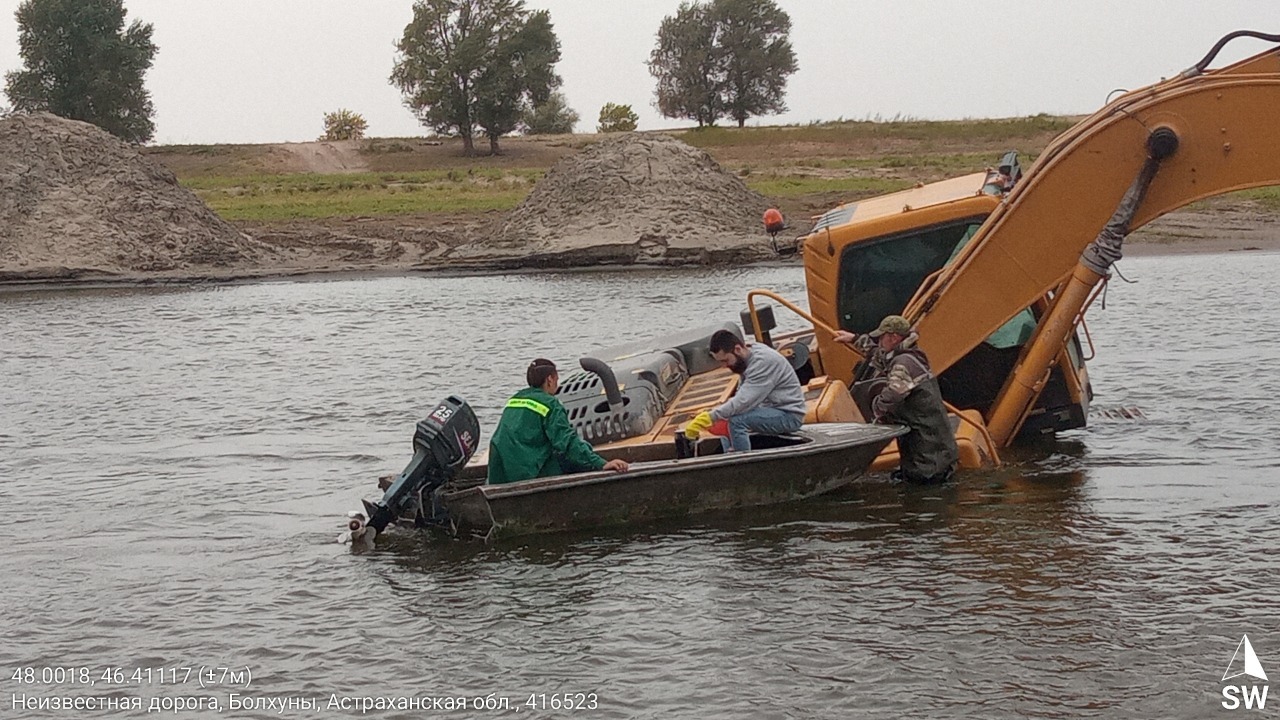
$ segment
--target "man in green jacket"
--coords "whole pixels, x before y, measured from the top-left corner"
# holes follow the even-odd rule
[[[629,470],[629,464],[620,459],[606,461],[595,452],[589,444],[578,436],[569,421],[565,408],[554,396],[559,387],[558,372],[553,362],[539,358],[530,363],[526,375],[528,386],[515,394],[508,402],[490,442],[488,465],[488,484],[503,484],[579,471],[606,469],[621,473]]]

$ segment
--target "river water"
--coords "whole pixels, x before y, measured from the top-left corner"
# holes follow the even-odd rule
[[[940,490],[900,486],[874,475],[849,491],[802,505],[685,522],[490,546],[401,533],[365,553],[335,543],[346,511],[357,507],[379,474],[399,471],[411,454],[412,425],[441,398],[455,392],[473,402],[487,430],[533,355],[566,360],[597,346],[737,317],[746,289],[765,286],[803,300],[799,268],[368,278],[216,286],[0,291],[0,493],[7,520],[0,528],[0,717],[122,717],[212,697],[218,708],[183,712],[190,717],[357,717],[351,698],[466,698],[468,710],[370,713],[378,717],[825,718],[864,716],[1196,718],[1223,714],[1224,684],[1266,685],[1248,676],[1221,680],[1245,633],[1266,673],[1280,673],[1280,411],[1280,313],[1274,301],[1280,254],[1141,257],[1122,264],[1136,284],[1116,283],[1091,317],[1095,410],[1137,406],[1145,418],[1094,416],[1089,428],[1010,454],[1005,468],[966,474]],[[125,714],[102,705],[138,697],[142,708]],[[509,710],[473,709],[474,698],[491,695]],[[83,699],[80,708],[57,713],[52,698]],[[565,692],[583,709],[557,711]]]

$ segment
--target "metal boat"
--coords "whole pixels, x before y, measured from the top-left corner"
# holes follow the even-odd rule
[[[598,448],[605,459],[622,458],[632,465],[628,473],[601,471],[553,476],[500,485],[486,485],[487,466],[482,456],[471,462],[480,436],[479,423],[470,407],[461,398],[448,397],[417,425],[414,440],[415,455],[401,474],[383,478],[381,499],[364,502],[365,513],[351,513],[345,541],[370,540],[392,524],[440,528],[456,535],[490,538],[640,523],[661,518],[679,518],[708,512],[793,502],[827,493],[849,484],[862,475],[889,443],[907,431],[901,426],[858,423],[827,423],[806,425],[793,434],[752,436],[753,451],[724,453],[717,437],[705,437],[682,447],[675,442],[610,445]]]
[[[483,484],[483,466],[469,466],[473,484],[469,487],[445,486],[439,497],[455,533],[485,536],[510,536],[639,523],[662,518],[677,518],[715,511],[780,504],[818,496],[850,484],[863,474],[889,442],[907,431],[902,426],[853,423],[828,423],[805,426],[791,435],[753,437],[753,451],[715,454],[680,459],[672,458],[635,462],[626,474],[603,471],[548,477],[501,485]],[[626,452],[609,455],[627,459]]]

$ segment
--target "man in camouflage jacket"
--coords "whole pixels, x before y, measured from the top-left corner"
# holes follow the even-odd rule
[[[944,482],[952,476],[958,460],[958,451],[938,383],[931,370],[926,354],[917,347],[918,336],[903,316],[891,315],[884,318],[877,329],[865,335],[856,336],[846,331],[838,331],[836,341],[848,344],[865,357],[873,372],[869,382],[881,388],[870,404],[874,421],[900,424],[909,427],[909,432],[898,440],[900,455],[899,475],[908,481],[928,483]]]

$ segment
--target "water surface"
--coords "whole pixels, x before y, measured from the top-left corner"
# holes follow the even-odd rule
[[[55,713],[13,707],[13,697],[178,697],[311,698],[324,706],[331,696],[504,696],[522,708],[516,716],[796,718],[865,716],[1198,718],[1222,712],[1222,675],[1245,632],[1268,672],[1280,671],[1280,508],[1280,313],[1273,300],[1280,255],[1235,254],[1136,259],[1091,316],[1095,409],[1138,407],[1146,418],[1116,420],[1096,413],[1089,428],[1010,454],[1005,468],[967,474],[945,489],[902,487],[876,475],[846,492],[806,504],[633,529],[530,540],[490,547],[402,533],[365,554],[335,544],[343,514],[410,458],[413,426],[442,396],[460,393],[476,407],[486,433],[534,355],[568,361],[595,347],[738,317],[746,289],[764,286],[803,300],[799,268],[537,274],[469,278],[400,277],[154,289],[132,288],[0,292],[0,493],[9,521],[0,528],[0,716],[45,717]],[[149,681],[27,684],[12,678],[20,668],[159,668],[248,667],[250,688]],[[522,707],[530,694],[596,693],[598,708],[568,712]],[[359,712],[289,712],[284,717],[347,716]],[[222,716],[278,717],[275,708]],[[66,717],[124,714],[68,710]]]

